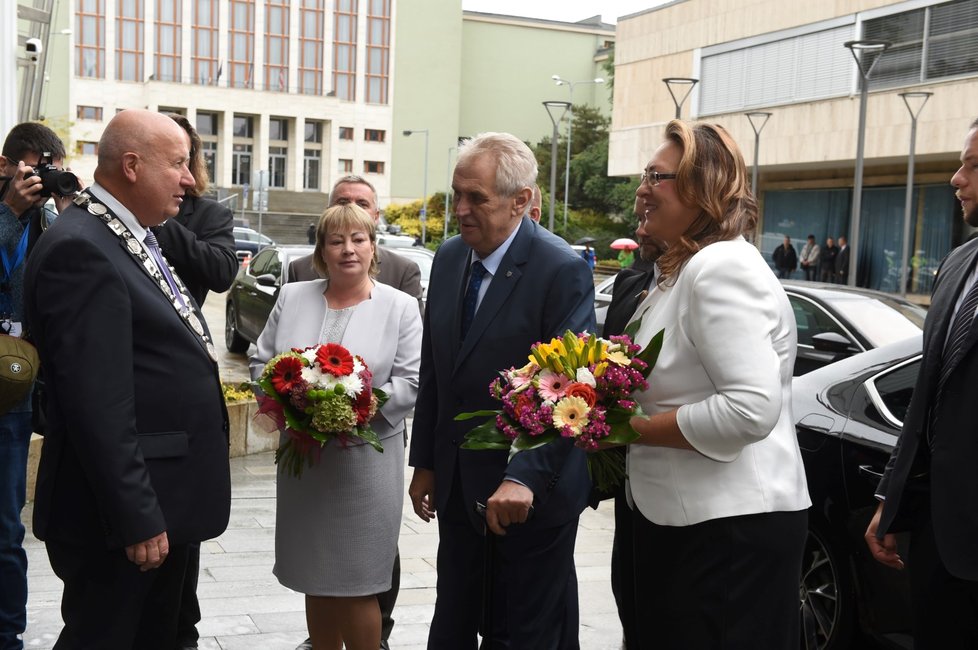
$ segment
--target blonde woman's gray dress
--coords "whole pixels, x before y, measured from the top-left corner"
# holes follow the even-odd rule
[[[385,450],[381,454],[368,445],[351,445],[343,449],[335,440],[324,448],[319,462],[297,478],[280,471],[277,476],[277,500],[274,573],[282,585],[304,594],[320,596],[364,596],[389,590],[401,519],[404,487],[403,422],[414,405],[417,392],[422,327],[416,300],[393,288],[375,282],[370,298],[347,310],[329,310],[324,298],[325,280],[284,284],[251,360],[252,377],[258,376],[269,359],[286,350],[335,341],[363,358],[373,375],[373,385],[391,396],[371,423]]]

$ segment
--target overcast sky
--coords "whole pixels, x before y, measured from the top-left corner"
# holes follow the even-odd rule
[[[605,23],[615,23],[618,17],[635,13],[663,3],[666,0],[462,0],[462,9],[492,13],[575,22],[601,14]]]

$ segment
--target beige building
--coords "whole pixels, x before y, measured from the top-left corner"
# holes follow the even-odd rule
[[[912,292],[928,292],[937,262],[968,235],[948,181],[956,168],[967,126],[978,116],[973,100],[978,94],[978,0],[909,0],[902,2],[871,0],[796,3],[779,0],[679,0],[618,20],[615,87],[609,166],[611,175],[638,175],[661,139],[663,128],[676,111],[663,77],[685,77],[699,79],[683,108],[683,116],[723,124],[740,144],[749,165],[754,157],[755,134],[745,112],[760,111],[772,113],[760,136],[758,194],[762,209],[761,248],[766,255],[787,234],[799,245],[810,232],[822,243],[828,236],[849,235],[856,161],[861,76],[846,41],[881,40],[890,43],[870,72],[865,137],[865,169],[858,241],[858,285],[898,291],[911,118],[900,92],[933,92],[918,116],[915,171],[911,208]]]

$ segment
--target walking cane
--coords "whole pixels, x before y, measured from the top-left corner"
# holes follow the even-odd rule
[[[477,501],[475,505],[475,510],[482,518],[484,522],[485,548],[483,567],[483,618],[482,622],[484,633],[480,650],[493,650],[494,642],[493,617],[494,589],[494,579],[498,536],[493,533],[486,521],[486,505]],[[532,519],[534,512],[534,507],[530,505],[525,524]]]

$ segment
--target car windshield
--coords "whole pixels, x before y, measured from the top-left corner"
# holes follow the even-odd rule
[[[909,303],[874,296],[834,294],[823,299],[845,320],[852,324],[866,337],[873,347],[878,347],[906,339],[919,334],[923,327],[926,310]]]
[[[433,258],[432,256],[420,253],[414,253],[410,252],[410,249],[393,249],[395,253],[408,258],[417,263],[419,267],[422,279],[427,280],[429,279]]]

